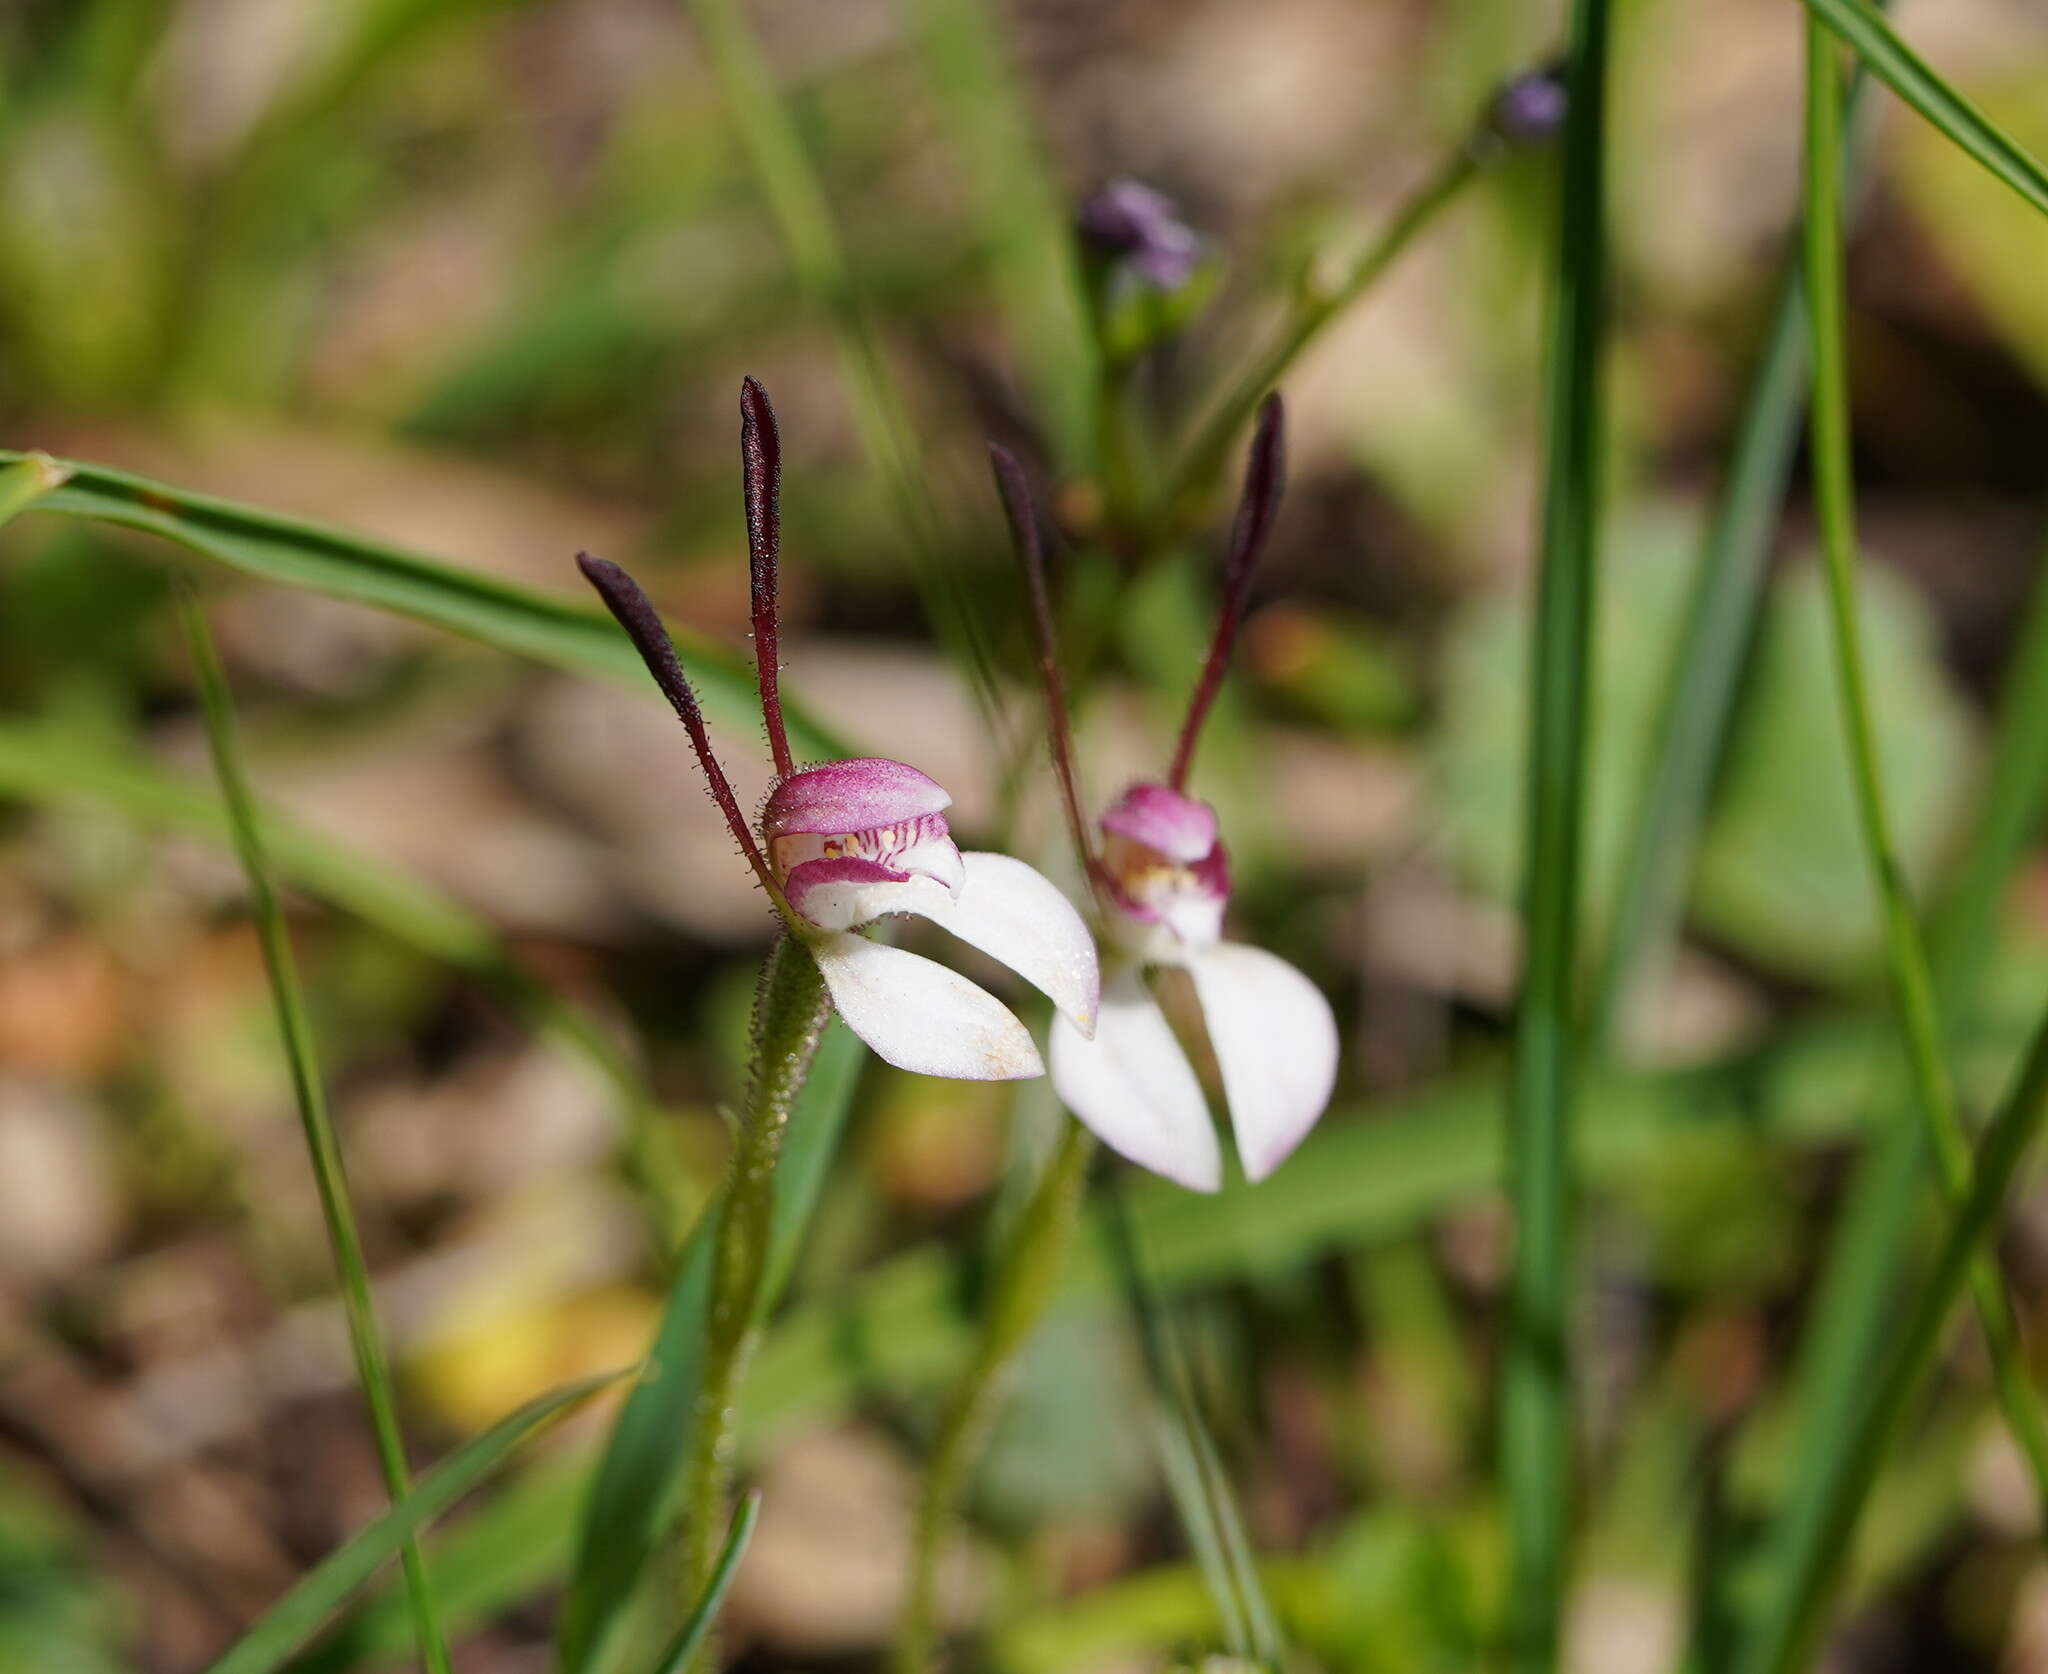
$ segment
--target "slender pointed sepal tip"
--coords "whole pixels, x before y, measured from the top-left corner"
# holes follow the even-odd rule
[[[1275,390],[1260,405],[1224,572],[1221,605],[1208,656],[1193,692],[1175,750],[1168,781],[1175,791],[1183,790],[1199,735],[1226,672],[1246,610],[1252,577],[1270,537],[1285,484],[1285,430],[1283,401]]]
[[[1049,750],[1075,856],[1092,891],[1096,886],[1098,868],[1091,831],[1081,802],[1076,754],[1039,529],[1026,478],[1018,461],[1007,449],[992,441],[987,445],[993,473],[1009,527],[1029,606],[1040,675],[1047,708]]]
[[[768,740],[779,777],[788,775],[794,769],[779,696],[779,489],[781,462],[779,431],[771,403],[761,384],[750,376],[743,379],[740,402],[742,417],[741,439],[745,509],[749,543],[752,623],[758,683]]]
[[[631,576],[616,563],[579,551],[576,564],[633,643],[647,669],[683,723],[712,795],[752,868],[780,912],[784,910],[782,897],[733,791],[713,751],[699,705],[657,610]]]

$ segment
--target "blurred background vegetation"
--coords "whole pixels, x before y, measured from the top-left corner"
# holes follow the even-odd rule
[[[0,9],[0,439],[316,519],[564,595],[578,547],[629,563],[677,620],[738,646],[747,613],[734,395],[752,372],[783,415],[788,687],[841,737],[921,765],[954,790],[961,826],[1058,866],[1057,815],[1035,782],[1016,804],[1008,755],[1038,722],[984,438],[1022,451],[1084,549],[1101,516],[1089,350],[1059,231],[1077,194],[1124,174],[1171,192],[1217,266],[1215,298],[1139,369],[1138,430],[1171,437],[1262,340],[1304,261],[1360,243],[1461,143],[1501,78],[1554,48],[1551,9],[1492,0],[845,0],[686,7],[650,0],[16,0]],[[202,580],[295,898],[295,925],[413,1442],[428,1459],[549,1386],[635,1360],[654,1325],[674,1238],[716,1185],[764,915],[659,703],[71,519],[25,517],[0,547],[0,1670],[194,1669],[383,1503],[239,875],[220,837],[191,677],[166,603],[176,567]],[[1499,1074],[1512,996],[1547,159],[1519,154],[1483,171],[1288,374],[1294,476],[1224,722],[1195,786],[1223,809],[1246,929],[1317,976],[1345,1024],[1347,1067],[1324,1133],[1269,1185],[1204,1202],[1143,1182],[1131,1196],[1292,1641],[1318,1665],[1367,1671],[1469,1668],[1494,1629],[1502,1567],[1486,1390],[1500,1321]],[[1674,1667],[1694,1578],[1690,1524],[1740,1528],[1784,1476],[1786,1368],[1861,1125],[1898,1087],[1798,476],[1673,947],[1644,967],[1586,1112],[1585,1523],[1568,1666],[1598,1674]],[[2048,226],[1885,100],[1850,246],[1868,641],[1900,846],[1935,901],[1973,829],[1987,733],[2048,538]],[[1614,114],[1616,304],[1589,911],[1608,910],[1687,588],[1796,213],[1800,14],[1788,0],[1623,6]],[[767,1508],[726,1613],[747,1666],[870,1667],[894,1619],[919,1445],[965,1337],[976,1260],[1050,1101],[871,1069],[755,1389],[750,1463]],[[1151,1667],[1216,1643],[1214,1614],[1163,1499],[1133,1338],[1089,1248],[1033,1348],[978,1482],[953,1600],[991,1669]],[[1841,1667],[2048,1670],[2048,1582],[2026,1487],[1967,1332],[1878,1490]],[[436,1541],[436,1570],[469,1674],[540,1669],[601,1411],[578,1418]],[[1158,762],[1194,664],[1223,509],[1209,505],[1108,627],[1083,742],[1096,799]],[[1918,45],[2025,143],[2048,150],[2048,19],[2032,0],[1903,6]],[[2001,901],[1991,973],[1961,1031],[1965,1089],[1980,1108],[2048,971],[2048,857],[2031,853]],[[760,44],[844,250],[774,194],[705,42],[738,17]],[[2023,1324],[2048,1328],[2048,1198],[2032,1192],[2004,1250]],[[305,1669],[405,1661],[403,1601],[378,1596]],[[766,784],[754,730],[721,733],[744,798]]]

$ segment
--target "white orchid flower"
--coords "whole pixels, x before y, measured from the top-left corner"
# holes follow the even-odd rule
[[[1110,1146],[1133,1161],[1197,1191],[1216,1191],[1222,1183],[1222,1158],[1200,1082],[1144,978],[1147,967],[1178,966],[1188,973],[1220,1076],[1242,1166],[1251,1182],[1263,1180],[1284,1161],[1321,1115],[1333,1090],[1339,1039],[1331,1008],[1315,985],[1293,966],[1260,948],[1221,939],[1229,888],[1227,861],[1212,808],[1166,785],[1140,782],[1101,816],[1105,938],[1116,949],[1106,957],[1098,1023],[1092,1037],[1055,1022],[1051,1042],[1051,1075],[1060,1099]]]
[[[614,563],[580,554],[578,565],[628,634],[688,732],[712,794],[785,925],[815,960],[837,1011],[851,1030],[887,1063],[915,1072],[972,1081],[1037,1077],[1045,1068],[1027,1029],[1000,1001],[966,978],[932,960],[859,935],[860,929],[888,915],[920,915],[1013,969],[1052,999],[1063,1027],[1084,1041],[1095,1031],[1099,981],[1095,949],[1085,921],[1058,888],[1026,864],[1001,854],[959,850],[944,817],[952,798],[915,767],[884,758],[854,758],[799,769],[791,757],[779,698],[777,593],[779,441],[767,395],[749,378],[742,390],[742,444],[753,577],[754,639],[763,714],[778,775],[755,830],[744,817],[709,743],[699,708],[657,612],[631,578]]]
[[[1309,978],[1271,953],[1221,937],[1231,880],[1215,811],[1184,790],[1197,738],[1221,681],[1245,609],[1249,580],[1277,508],[1283,472],[1282,415],[1277,395],[1263,407],[1225,573],[1223,609],[1165,781],[1136,783],[1101,816],[1099,855],[1082,812],[1035,527],[1021,473],[1006,453],[992,450],[1032,601],[1051,716],[1051,749],[1075,844],[1094,888],[1106,949],[1099,1015],[1092,1035],[1055,1018],[1050,1046],[1051,1076],[1060,1100],[1104,1142],[1130,1160],[1194,1190],[1213,1192],[1223,1183],[1222,1155],[1202,1085],[1147,979],[1161,967],[1180,967],[1191,979],[1245,1174],[1254,1183],[1269,1176],[1302,1140],[1329,1104],[1339,1058],[1338,1030],[1329,1004]]]

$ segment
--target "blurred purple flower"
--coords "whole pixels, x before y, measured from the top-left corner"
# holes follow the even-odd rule
[[[1180,218],[1173,201],[1140,181],[1124,178],[1108,182],[1083,199],[1076,213],[1076,227],[1084,246],[1103,260],[1126,260],[1134,271],[1157,290],[1172,291],[1186,283],[1200,261],[1200,240]]]
[[[1569,109],[1569,96],[1562,64],[1554,64],[1515,75],[1498,89],[1490,107],[1488,125],[1497,136],[1513,145],[1532,146],[1548,143],[1561,130]]]

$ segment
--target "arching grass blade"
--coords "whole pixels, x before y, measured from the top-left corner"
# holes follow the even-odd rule
[[[239,856],[251,891],[263,959],[336,1270],[355,1368],[368,1410],[383,1478],[394,1502],[404,1498],[411,1485],[393,1389],[375,1313],[364,1255],[349,1198],[348,1184],[280,900],[272,880],[255,801],[243,767],[230,697],[201,606],[187,589],[179,589],[179,611],[197,676],[210,746]],[[416,1542],[408,1540],[400,1548],[422,1661],[429,1674],[450,1674],[449,1659],[423,1558]]]
[[[583,1400],[617,1379],[617,1373],[577,1383],[534,1399],[456,1451],[421,1478],[409,1495],[310,1572],[260,1618],[253,1628],[207,1670],[205,1674],[268,1674],[284,1665],[318,1628],[429,1522],[494,1473],[528,1439]]]

